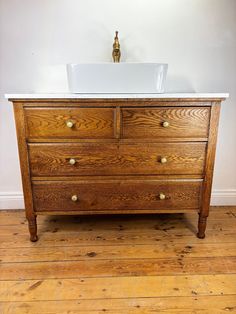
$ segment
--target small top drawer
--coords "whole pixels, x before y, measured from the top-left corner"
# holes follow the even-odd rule
[[[105,139],[114,137],[114,109],[110,108],[39,108],[26,108],[25,110],[27,138],[71,138],[92,139],[103,138]]]
[[[122,109],[122,138],[161,138],[163,137],[168,138],[204,138],[208,137],[208,131],[210,115],[210,107],[160,107],[158,108],[128,108]]]

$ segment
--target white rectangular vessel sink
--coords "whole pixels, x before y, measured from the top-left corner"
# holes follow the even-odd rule
[[[164,87],[168,66],[167,64],[153,63],[96,63],[92,64],[67,64],[68,83],[70,92],[75,93],[164,93]]]

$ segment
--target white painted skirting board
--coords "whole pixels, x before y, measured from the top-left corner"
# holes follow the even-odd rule
[[[216,206],[228,206],[226,205],[232,206],[236,206],[236,189],[227,189],[223,190],[223,189],[221,190],[213,190],[212,192],[211,201],[211,205]]]
[[[24,209],[24,205],[23,194],[22,192],[0,192],[0,210],[7,209]]]
[[[24,203],[23,196],[22,192],[0,192],[0,210],[7,209],[23,209],[24,207]],[[219,206],[223,206],[232,205],[236,206],[236,189],[229,189],[225,190],[213,190],[212,195],[211,201],[211,205]]]

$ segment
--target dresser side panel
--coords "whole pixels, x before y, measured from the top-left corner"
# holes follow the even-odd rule
[[[212,186],[215,157],[217,139],[218,129],[220,111],[220,107],[221,103],[219,102],[216,102],[212,103],[210,119],[209,130],[209,136],[207,150],[206,154],[205,175],[202,192],[202,204],[200,214],[205,217],[207,217],[209,213]]]
[[[20,162],[22,181],[23,190],[24,194],[25,209],[26,211],[26,217],[30,219],[34,217],[35,216],[34,211],[31,182],[30,174],[30,170],[28,154],[26,139],[25,134],[26,136],[25,129],[25,120],[23,103],[13,103],[16,129],[18,145],[18,149]]]

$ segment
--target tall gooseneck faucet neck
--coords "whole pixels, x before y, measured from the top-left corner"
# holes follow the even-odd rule
[[[115,35],[113,46],[113,50],[112,54],[113,60],[115,63],[119,63],[120,61],[121,53],[120,49],[120,45],[118,35],[118,30],[117,32],[116,30]]]

